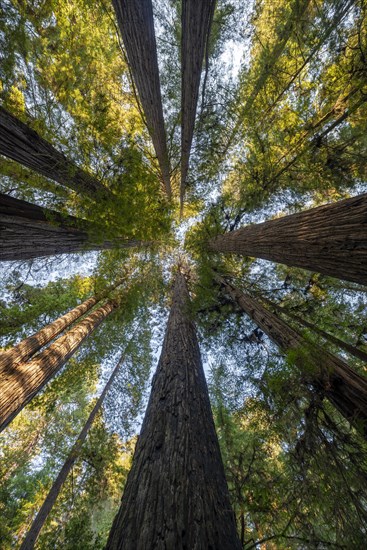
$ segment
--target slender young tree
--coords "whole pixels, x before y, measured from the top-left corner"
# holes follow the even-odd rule
[[[305,319],[288,311],[284,308],[267,299],[263,300],[270,305],[269,306],[273,308],[280,313],[285,315],[299,324],[307,328],[323,337],[326,340],[334,344],[340,348],[345,350],[350,354],[357,358],[367,362],[367,353],[353,345],[348,343],[316,326],[315,324],[311,323]]]
[[[53,483],[23,542],[20,547],[20,550],[29,550],[33,549],[42,528],[55,503],[58,496],[67,477],[75,462],[79,456],[84,442],[91,426],[97,414],[101,408],[106,395],[113,383],[124,361],[126,349],[122,355],[91,412],[84,426],[69,453],[57,477]]]
[[[257,257],[293,266],[301,267],[341,279],[367,285],[367,193],[352,198],[343,200],[291,215],[261,223],[248,226],[216,237],[210,240],[209,247],[214,252],[233,253]]]
[[[102,240],[98,238],[98,228],[91,222],[71,216],[61,214],[55,211],[32,204],[0,193],[0,261],[7,261],[24,260],[66,253],[74,253],[89,250],[101,250],[117,248],[128,248],[144,244],[135,240],[130,240],[120,237],[110,240]]]
[[[107,550],[154,548],[233,550],[240,548],[231,507],[217,438],[211,412],[207,388],[194,326],[189,315],[189,296],[184,276],[179,272],[175,280],[172,304],[161,355],[153,382],[150,398],[119,511],[114,521],[107,545]]]
[[[163,113],[157,53],[152,4],[151,0],[112,0],[116,14],[119,28],[121,33],[133,79],[135,83],[144,113],[148,130],[151,136],[159,164],[165,189],[169,198],[171,197],[170,168]]]
[[[123,283],[124,279],[120,279],[115,283],[102,292],[85,300],[85,301],[43,328],[36,333],[24,339],[14,347],[10,349],[0,353],[0,373],[4,368],[15,367],[16,364],[27,361],[46,344],[50,342],[73,323],[89,311],[100,301],[105,298],[116,288]]]
[[[15,417],[62,367],[79,348],[88,336],[92,334],[105,318],[113,312],[118,306],[117,302],[111,300],[91,313],[64,335],[59,338],[47,348],[30,361],[18,364],[13,367],[6,367],[0,374],[0,431],[4,429]]]
[[[325,396],[351,424],[366,437],[367,433],[367,378],[359,374],[338,357],[328,352],[319,346],[305,340],[302,335],[292,328],[275,314],[266,308],[257,300],[228,283],[222,276],[214,275],[216,281],[223,286],[226,292],[232,299],[268,336],[284,353],[296,352],[296,363],[305,379]]]
[[[88,195],[95,198],[109,197],[110,193],[98,179],[79,167],[45,140],[35,131],[2,107],[0,107],[0,154],[17,162],[61,184],[74,190],[82,195]]]
[[[197,107],[202,67],[205,50],[207,48],[210,31],[214,13],[216,0],[182,0],[182,15],[181,20],[182,24],[181,45],[182,82],[181,89],[181,181],[180,193],[181,209],[182,211],[191,148],[195,124],[195,119]]]

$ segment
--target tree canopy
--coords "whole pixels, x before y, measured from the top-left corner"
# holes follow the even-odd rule
[[[242,549],[364,548],[367,526],[367,8],[364,0],[143,0],[3,0],[0,9],[0,417],[0,546],[6,550],[20,546],[64,464],[69,470],[39,534],[35,549],[104,549],[130,471],[135,447],[151,385],[165,388],[164,356],[159,363],[159,377],[152,377],[162,346],[172,299],[171,317],[181,317],[172,288],[177,272],[184,273],[191,300],[185,300],[185,322],[196,328],[217,435]],[[135,502],[130,480],[125,502]],[[197,426],[197,441],[208,422]]]

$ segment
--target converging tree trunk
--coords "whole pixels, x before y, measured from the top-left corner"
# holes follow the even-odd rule
[[[294,329],[252,297],[229,284],[222,276],[214,275],[217,282],[221,284],[232,299],[268,336],[284,353],[295,352],[295,361],[305,379],[325,396],[351,424],[366,437],[367,433],[367,379],[359,374],[351,368],[341,359],[328,352],[319,346],[307,341]]]
[[[326,340],[334,344],[340,348],[345,350],[350,354],[357,358],[367,362],[367,353],[353,345],[348,343],[329,333],[321,329],[312,323],[311,323],[305,319],[286,310],[282,307],[267,299],[266,298],[266,302],[272,307],[282,314],[283,314],[292,319],[301,325],[320,335]]]
[[[101,394],[91,412],[86,422],[77,439],[71,449],[59,473],[45,499],[28,532],[23,542],[20,547],[20,550],[29,550],[33,549],[42,528],[47,518],[53,507],[65,481],[68,475],[79,455],[90,428],[103,403],[105,397],[116,377],[124,361],[124,353],[118,362],[111,375]]]
[[[64,154],[60,152],[49,143],[38,135],[39,134],[2,107],[0,107],[0,154],[17,162],[65,186],[70,188],[83,195],[84,194],[95,198],[99,198],[109,196],[109,192],[98,179],[92,176],[68,159]]]
[[[205,48],[207,47],[215,6],[216,0],[182,0],[182,24],[181,47],[182,78],[181,95],[181,180],[180,196],[182,208],[189,164],[189,160],[193,137],[199,92],[201,74]]]
[[[233,253],[261,258],[293,266],[300,267],[328,275],[333,277],[366,285],[367,281],[367,193],[358,196],[258,224],[251,225],[216,237],[210,240],[209,247],[214,252]]]
[[[151,0],[113,0],[113,4],[116,14],[119,27],[127,54],[128,61],[146,119],[148,130],[151,136],[159,164],[165,189],[169,199],[171,196],[170,169],[163,113],[155,34],[152,4]]]
[[[237,536],[217,438],[211,412],[207,388],[194,326],[188,314],[189,297],[184,276],[179,273],[175,280],[172,304],[161,355],[153,381],[151,394],[140,435],[138,439],[132,465],[125,488],[120,509],[114,521],[106,548],[110,550],[136,550],[154,548],[213,550],[240,550],[240,544]]]
[[[101,241],[98,237],[98,228],[91,222],[71,216],[61,214],[55,211],[32,204],[0,193],[0,261],[7,261],[24,260],[67,253],[75,253],[90,250],[101,250],[117,248],[128,248],[143,245],[141,242],[117,237],[108,241]]]
[[[46,349],[34,357],[31,361],[17,364],[13,367],[7,367],[0,374],[0,431],[4,429],[11,421],[61,368],[78,349],[89,335],[93,333],[103,320],[116,309],[117,303],[109,300],[106,304],[95,310],[65,334],[59,338]]]
[[[95,305],[116,288],[123,283],[124,279],[120,279],[117,283],[109,287],[101,293],[95,296],[90,297],[82,303],[43,328],[33,335],[26,338],[12,348],[0,353],[0,372],[5,368],[14,366],[17,363],[28,361],[30,357],[40,350],[45,345],[51,341],[78,319],[91,309]]]

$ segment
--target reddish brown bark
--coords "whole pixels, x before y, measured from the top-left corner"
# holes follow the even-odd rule
[[[78,167],[75,163],[69,160],[64,154],[60,152],[49,143],[38,135],[39,134],[0,106],[0,154],[18,162],[23,165],[34,170],[40,174],[76,191],[81,194],[86,194],[93,197],[97,197],[109,196],[109,192],[99,180]]]
[[[181,208],[182,209],[191,148],[192,144],[202,68],[205,49],[207,44],[214,12],[216,0],[182,0],[182,18],[181,58],[182,70],[181,105],[181,184],[180,192]]]
[[[117,375],[120,368],[123,363],[124,357],[122,356],[112,373],[100,396],[97,401],[77,439],[71,449],[60,471],[44,501],[29,530],[23,542],[20,547],[20,550],[29,550],[33,549],[42,528],[55,503],[57,498],[68,475],[79,455],[90,428],[95,418],[103,403],[105,397]]]
[[[109,301],[86,317],[79,323],[31,360],[5,369],[0,373],[0,431],[4,429],[23,408],[61,368],[78,349],[84,341],[117,306],[115,302]]]
[[[252,297],[229,284],[222,277],[215,275],[216,280],[224,286],[225,290],[239,306],[268,336],[283,352],[288,353],[292,351],[296,352],[295,361],[303,376],[328,399],[351,424],[365,436],[367,435],[367,379],[348,366],[342,359],[328,352],[319,346],[308,342],[294,329]]]
[[[352,198],[343,200],[259,224],[254,224],[214,238],[209,242],[210,249],[217,252],[232,253],[257,257],[293,266],[301,267],[341,279],[367,285],[367,193]]]
[[[240,550],[240,544],[237,535],[217,439],[211,412],[207,388],[194,326],[188,315],[189,297],[184,277],[178,273],[175,282],[172,305],[161,355],[152,386],[152,391],[119,511],[114,521],[106,548],[110,550],[136,550],[152,548],[218,550]]]
[[[90,250],[98,250],[133,247],[148,244],[119,237],[109,241],[101,241],[97,238],[98,230],[93,223],[71,216],[63,215],[59,213],[0,193],[0,261],[8,261],[23,260],[41,257],[45,257],[57,254],[74,253]]]
[[[0,353],[0,373],[4,368],[13,367],[18,363],[27,361],[46,344],[52,340],[73,323],[87,312],[95,305],[123,282],[123,280],[119,280],[116,284],[111,286],[98,295],[90,297],[82,303],[43,328],[33,335],[28,337],[12,348]]]
[[[169,198],[171,197],[170,168],[163,114],[157,54],[152,5],[151,0],[112,0],[115,10],[119,27],[127,54],[128,60],[132,74],[146,119],[148,130],[151,136],[158,160],[166,192]]]

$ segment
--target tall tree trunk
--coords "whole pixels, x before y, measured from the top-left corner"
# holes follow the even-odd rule
[[[348,421],[352,424],[366,437],[367,433],[367,378],[358,374],[343,361],[315,344],[308,342],[294,329],[252,297],[229,284],[222,276],[214,275],[217,282],[224,286],[225,290],[238,305],[268,336],[283,352],[296,351],[296,363],[304,377],[331,402]]]
[[[210,249],[217,252],[232,253],[257,257],[293,266],[301,267],[338,278],[366,285],[367,281],[367,193],[358,196],[258,224],[251,225],[226,234],[215,237],[209,243]]]
[[[116,302],[108,301],[107,303],[94,311],[48,347],[29,362],[25,362],[3,370],[0,375],[0,431],[4,429],[14,418],[61,368],[78,349],[84,341],[117,306]]]
[[[38,135],[39,134],[2,107],[0,107],[0,154],[18,162],[23,165],[65,186],[70,188],[83,195],[87,195],[97,198],[109,196],[108,191],[99,180],[78,167],[74,162],[69,160],[65,155],[57,150],[49,143]]]
[[[282,307],[267,299],[265,301],[273,308],[279,312],[296,321],[296,322],[318,334],[328,341],[331,342],[340,348],[343,349],[355,357],[363,361],[367,362],[367,353],[353,345],[348,343],[329,333],[321,329],[312,323],[311,323],[305,319],[286,310]]]
[[[74,322],[82,316],[117,287],[123,283],[124,279],[120,279],[117,283],[109,287],[101,293],[95,296],[90,297],[82,303],[43,328],[33,335],[26,338],[12,348],[0,353],[0,373],[4,368],[15,367],[17,363],[28,361],[32,355],[39,351],[42,347],[51,341]]]
[[[181,208],[182,211],[189,162],[190,152],[192,144],[199,91],[202,67],[205,49],[207,45],[214,13],[216,0],[182,0],[182,19],[181,52],[182,74],[181,99],[181,184],[180,192]]]
[[[7,261],[24,260],[66,253],[74,253],[89,250],[99,250],[132,247],[147,244],[118,237],[110,241],[99,242],[97,227],[91,222],[71,216],[64,215],[59,213],[0,193],[0,261]]]
[[[151,136],[159,164],[165,189],[169,199],[171,196],[170,169],[163,113],[156,45],[152,4],[152,0],[113,0],[113,4],[116,14],[119,27],[127,54],[129,64],[145,116],[148,129]]]
[[[151,395],[134,455],[132,467],[128,477],[120,509],[114,521],[106,548],[110,550],[137,550],[151,548],[233,550],[241,548],[238,540],[216,434],[211,412],[207,388],[194,325],[188,315],[189,296],[183,274],[178,274],[175,281],[172,305],[161,355],[153,381]]]
[[[53,507],[65,481],[70,471],[80,454],[81,449],[92,424],[103,403],[105,397],[115,379],[124,360],[124,354],[123,354],[111,375],[101,394],[91,412],[84,426],[69,453],[57,477],[51,487],[21,546],[19,550],[29,550],[33,549],[42,528],[47,518]]]

